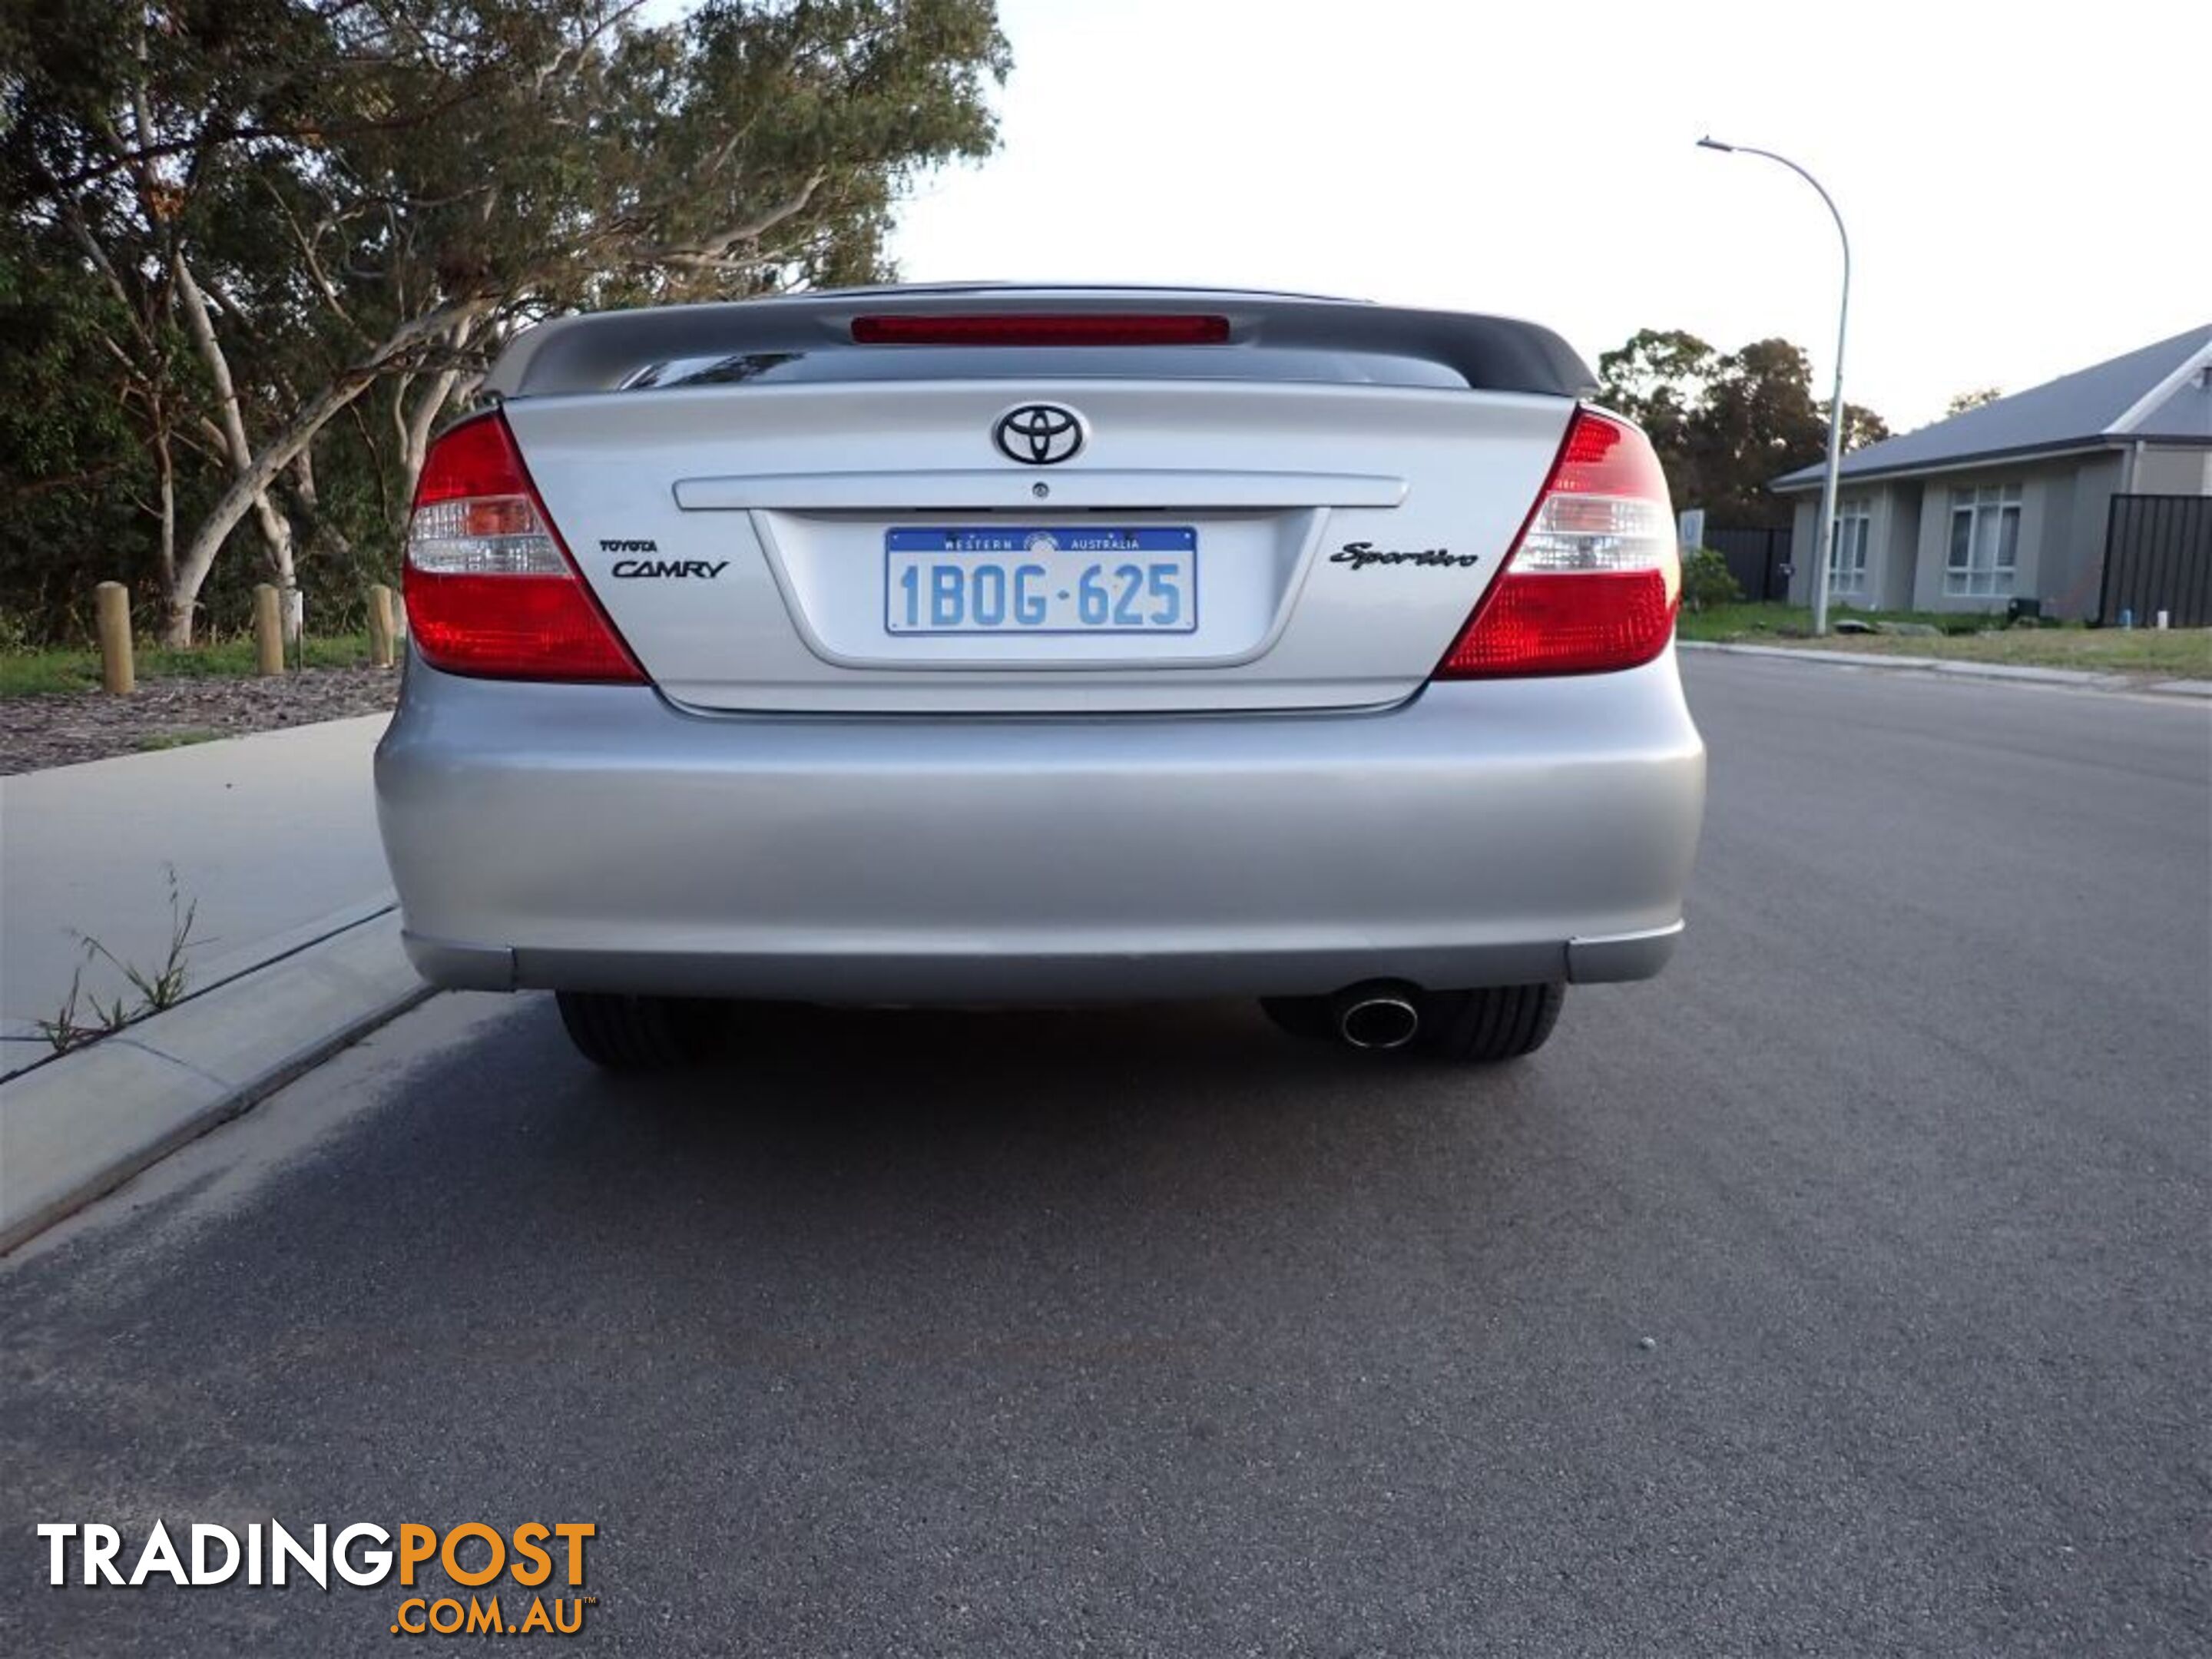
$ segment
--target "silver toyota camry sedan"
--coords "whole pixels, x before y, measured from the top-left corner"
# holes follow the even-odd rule
[[[1492,1061],[1531,1053],[1550,1035],[1568,984],[1649,977],[1674,950],[1702,811],[1705,763],[1672,651],[1680,574],[1666,483],[1643,433],[1588,402],[1591,374],[1556,334],[1525,322],[1271,293],[911,286],[569,317],[521,333],[489,375],[489,406],[446,429],[422,471],[405,554],[410,660],[375,770],[382,830],[415,964],[441,987],[552,989],[580,1051],[612,1067],[675,1064],[697,1054],[713,1001],[981,1006],[1252,995],[1288,1030],[1364,1048]]]

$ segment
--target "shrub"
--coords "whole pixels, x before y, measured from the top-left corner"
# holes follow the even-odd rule
[[[1701,548],[1688,551],[1682,559],[1682,591],[1684,601],[1692,612],[1702,611],[1709,606],[1737,603],[1744,598],[1742,590],[1729,569],[1723,554],[1712,549]]]

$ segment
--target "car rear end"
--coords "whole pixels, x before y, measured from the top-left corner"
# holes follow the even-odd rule
[[[1579,401],[1587,372],[1555,336],[1521,323],[1256,295],[983,289],[879,291],[573,319],[524,335],[493,373],[499,405],[448,430],[425,465],[405,574],[414,659],[377,768],[380,817],[415,962],[438,984],[607,994],[928,1003],[1241,994],[1312,1000],[1378,984],[1419,994],[1649,975],[1672,951],[1702,807],[1703,757],[1672,660],[1677,571],[1666,489],[1642,434]]]

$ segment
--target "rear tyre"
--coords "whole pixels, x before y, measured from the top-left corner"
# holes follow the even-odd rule
[[[707,1036],[696,1006],[674,998],[565,991],[556,994],[561,1018],[573,1045],[590,1062],[609,1071],[631,1073],[675,1068],[696,1062],[705,1054]]]
[[[1425,993],[1420,1000],[1421,1025],[1411,1046],[1414,1051],[1438,1059],[1456,1062],[1492,1063],[1523,1057],[1541,1048],[1552,1033],[1563,1006],[1565,986],[1557,983]]]

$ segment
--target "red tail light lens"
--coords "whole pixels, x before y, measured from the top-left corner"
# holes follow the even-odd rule
[[[855,318],[850,329],[854,343],[864,344],[996,346],[1002,347],[1193,345],[1225,343],[1231,332],[1228,319],[1218,314],[1041,314],[870,315]]]
[[[404,602],[416,647],[428,664],[445,672],[482,678],[641,684],[646,678],[580,577],[536,491],[503,416],[496,410],[456,424],[432,444],[421,474],[410,523],[404,577]]]
[[[1589,673],[1633,667],[1657,657],[1671,636],[1680,599],[1680,567],[1672,511],[1663,474],[1648,441],[1634,426],[1595,410],[1580,408],[1573,418],[1543,492],[1502,569],[1435,673],[1437,678]]]

